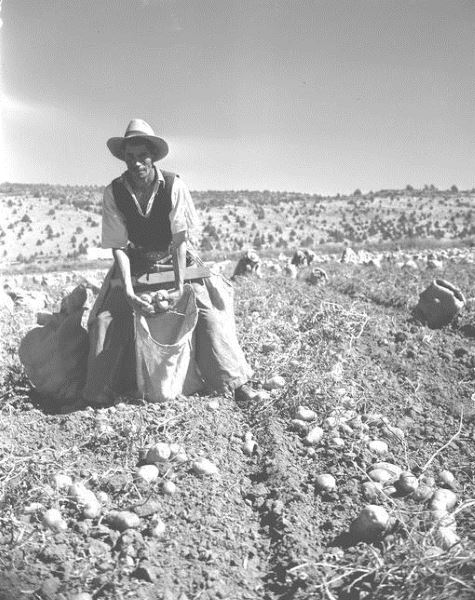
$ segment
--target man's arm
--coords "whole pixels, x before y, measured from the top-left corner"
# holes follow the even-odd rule
[[[171,293],[171,298],[175,300],[180,297],[183,292],[187,250],[190,230],[196,227],[198,223],[198,219],[189,190],[181,178],[177,176],[174,181],[172,191],[172,209],[170,213],[170,221],[173,239],[172,246],[172,253],[175,278],[175,289]]]
[[[186,255],[187,247],[186,232],[183,231],[173,236],[172,253],[174,273],[175,273],[175,286],[176,290],[182,293],[184,284],[184,277],[186,266]]]
[[[143,314],[148,315],[153,314],[154,310],[152,306],[137,296],[134,291],[132,282],[129,257],[123,248],[114,248],[112,250],[115,262],[118,267],[120,276],[127,301],[130,306]]]
[[[152,307],[135,295],[132,283],[130,265],[130,261],[126,252],[124,249],[128,240],[128,235],[125,222],[118,211],[113,197],[112,186],[107,186],[104,193],[103,200],[102,223],[102,247],[111,249],[113,254],[114,260],[118,268],[124,291],[127,301],[131,307],[146,315],[154,313]]]

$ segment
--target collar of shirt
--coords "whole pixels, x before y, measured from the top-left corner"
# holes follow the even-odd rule
[[[155,177],[153,189],[151,195],[148,199],[145,212],[143,212],[142,208],[137,198],[135,193],[128,180],[127,171],[124,172],[121,176],[121,180],[124,185],[131,195],[138,210],[141,215],[145,217],[149,216],[153,206],[153,202],[156,195],[160,186],[160,185],[164,185],[165,181],[163,175],[160,170],[156,167],[154,167],[155,173]]]

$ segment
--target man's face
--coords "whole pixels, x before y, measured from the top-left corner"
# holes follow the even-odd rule
[[[154,172],[152,155],[147,145],[142,143],[143,144],[126,144],[124,154],[124,158],[127,165],[128,171],[134,182],[138,184],[143,184],[152,180]]]

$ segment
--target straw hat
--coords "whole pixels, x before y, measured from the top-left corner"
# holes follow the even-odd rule
[[[160,137],[156,136],[152,128],[148,123],[141,119],[132,119],[128,125],[123,137],[112,137],[107,142],[107,146],[113,155],[120,160],[124,160],[124,149],[126,141],[135,138],[142,138],[147,141],[153,146],[154,150],[153,158],[154,162],[163,159],[168,153],[168,143]]]

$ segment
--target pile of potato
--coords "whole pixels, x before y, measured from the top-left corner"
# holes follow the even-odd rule
[[[390,530],[394,520],[383,505],[398,506],[393,502],[397,498],[401,499],[410,498],[417,502],[427,503],[433,520],[432,532],[436,543],[443,549],[448,549],[461,541],[456,532],[455,514],[452,512],[457,502],[457,497],[453,490],[458,486],[453,474],[445,470],[438,474],[437,479],[425,473],[418,476],[384,459],[389,452],[389,446],[397,441],[402,442],[405,436],[404,431],[390,424],[388,419],[379,414],[372,413],[358,414],[350,396],[343,394],[340,405],[331,411],[328,417],[319,423],[317,413],[306,406],[297,406],[289,427],[301,437],[308,456],[314,456],[316,452],[315,448],[321,446],[340,449],[346,453],[354,453],[355,436],[374,460],[368,467],[362,486],[363,495],[370,504],[366,505],[350,526],[350,533],[356,541],[373,541],[383,536]],[[315,491],[321,495],[337,489],[338,483],[330,473],[318,473],[315,478]],[[380,439],[373,435],[374,425],[378,427]]]
[[[138,297],[143,301],[153,307],[155,313],[162,313],[167,311],[170,307],[170,302],[168,292],[167,290],[159,290],[155,292],[145,293],[138,294]]]
[[[71,517],[71,508],[81,519],[96,519],[100,517],[112,528],[121,531],[143,527],[142,514],[126,510],[114,510],[108,495],[102,491],[95,492],[87,486],[87,483],[62,472],[53,474],[50,487],[49,485],[52,507],[47,509],[42,503],[34,502],[24,508],[25,514],[36,514],[41,516],[41,521],[46,528],[58,532],[67,531],[70,525],[64,511],[64,507],[68,508],[69,517]],[[219,469],[211,460],[200,456],[193,460],[189,459],[184,447],[176,443],[157,442],[144,452],[144,457],[134,474],[135,482],[147,486],[157,481],[162,476],[161,488],[164,495],[172,496],[179,490],[173,480],[175,476],[174,469],[187,463],[197,476],[219,476]],[[165,524],[153,510],[152,518],[149,524],[149,533],[154,537],[162,537],[165,530]]]

